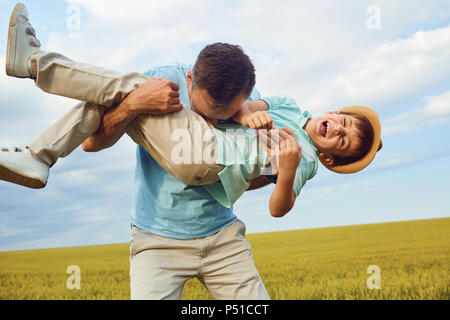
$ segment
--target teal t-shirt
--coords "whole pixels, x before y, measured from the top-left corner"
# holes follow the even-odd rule
[[[219,174],[221,182],[205,186],[212,196],[225,207],[231,207],[234,203],[248,188],[252,179],[263,174],[271,174],[266,170],[268,163],[267,155],[264,149],[258,146],[255,131],[237,124],[233,126],[228,125],[216,129],[218,145],[218,163],[226,166]],[[318,166],[317,150],[303,127],[311,116],[308,111],[301,111],[294,99],[286,96],[261,97],[269,106],[268,112],[272,118],[275,127],[279,128],[286,127],[292,129],[298,143],[302,148],[302,158],[296,173],[294,184],[294,192],[298,196],[304,184],[316,174]]]
[[[187,239],[205,237],[214,233],[238,220],[232,209],[223,206],[202,186],[194,186],[185,184],[164,170],[147,152],[144,148],[138,145],[136,154],[137,160],[134,183],[134,191],[131,212],[131,222],[138,227],[146,231],[170,238]],[[190,108],[186,79],[187,72],[192,68],[188,65],[175,64],[167,66],[155,67],[144,74],[149,77],[158,77],[165,78],[178,84],[181,103],[186,107]]]

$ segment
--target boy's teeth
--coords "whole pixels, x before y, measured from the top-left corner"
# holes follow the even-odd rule
[[[326,137],[327,133],[327,126],[326,122],[322,122],[320,129],[320,134],[324,137]]]

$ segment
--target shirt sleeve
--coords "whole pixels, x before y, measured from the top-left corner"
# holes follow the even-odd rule
[[[257,100],[261,98],[260,92],[255,88],[254,88],[251,93],[248,99],[248,100],[252,101],[250,100]]]
[[[271,96],[267,97],[262,97],[258,99],[265,101],[268,105],[270,110],[276,111],[279,110],[288,111],[297,113],[297,114],[301,112],[301,111],[296,102],[295,99],[292,98],[288,96]]]
[[[293,188],[296,195],[297,196],[299,196],[301,190],[308,180],[310,180],[315,174],[316,170],[316,166],[314,162],[308,161],[307,161],[302,158],[299,166],[297,169]]]
[[[164,78],[168,80],[178,84],[179,85],[185,81],[183,77],[187,71],[187,66],[179,65],[174,64],[174,65],[157,66],[150,69],[144,73],[144,75],[150,78],[155,77],[160,78]]]

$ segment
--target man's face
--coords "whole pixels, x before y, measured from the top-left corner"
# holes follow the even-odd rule
[[[323,157],[333,158],[331,156],[350,156],[356,153],[360,146],[359,130],[356,126],[357,119],[349,115],[341,114],[337,111],[333,112],[327,112],[321,117],[310,119],[306,126],[306,130],[309,136]],[[329,164],[334,164],[326,162]]]
[[[191,71],[189,71],[187,79],[188,87],[188,92],[191,106],[191,110],[199,114],[207,120],[225,120],[230,118],[236,113],[240,110],[243,103],[247,97],[243,94],[242,94],[235,98],[229,106],[220,108],[220,109],[216,107],[215,102],[208,93],[206,89],[196,88],[194,89],[192,86],[192,78]]]

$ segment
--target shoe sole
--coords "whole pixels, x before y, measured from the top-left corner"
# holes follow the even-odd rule
[[[15,7],[11,16],[9,24],[8,35],[7,49],[6,66],[6,74],[9,76],[17,76],[13,73],[15,62],[16,45],[17,27],[16,29],[17,22],[20,16],[20,12],[24,5],[20,3],[15,6]]]
[[[9,169],[2,166],[0,166],[0,174],[1,180],[3,180],[20,185],[31,188],[35,189],[39,189],[44,188],[46,184],[44,184],[39,180],[25,177]]]

